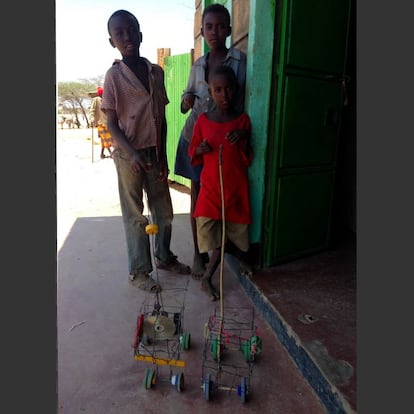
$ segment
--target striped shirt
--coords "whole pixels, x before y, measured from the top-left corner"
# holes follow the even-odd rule
[[[149,93],[137,77],[125,63],[116,59],[111,68],[106,72],[104,84],[104,94],[101,109],[105,112],[108,110],[114,110],[117,114],[119,126],[134,149],[141,149],[155,146],[160,149],[163,137],[161,135],[163,121],[165,117],[165,107],[169,102],[165,89],[164,78],[164,71],[159,65],[151,64],[146,58],[141,58],[147,63],[149,76]],[[114,139],[113,146],[118,146]]]

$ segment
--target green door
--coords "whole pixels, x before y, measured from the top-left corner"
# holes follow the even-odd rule
[[[346,76],[345,71],[350,22],[350,0],[319,0],[311,2],[307,0],[287,0],[275,3],[277,19],[276,37],[279,41],[275,51],[272,82],[271,114],[270,118],[263,217],[263,263],[269,266],[329,248],[331,217],[333,201],[337,152],[344,97],[342,83]]]

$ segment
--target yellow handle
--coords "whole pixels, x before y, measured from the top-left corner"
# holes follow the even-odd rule
[[[154,224],[148,224],[145,228],[146,233],[149,234],[157,234],[158,232],[158,225]]]

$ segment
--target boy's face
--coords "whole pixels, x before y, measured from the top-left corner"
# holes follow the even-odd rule
[[[231,28],[228,24],[226,17],[221,13],[208,13],[204,16],[203,25],[202,23],[201,33],[210,49],[216,49],[225,47],[226,38],[231,34]]]
[[[225,74],[216,74],[211,80],[209,86],[209,91],[218,109],[223,112],[226,112],[230,109],[235,90],[232,83]]]
[[[112,18],[109,23],[109,30],[110,36],[109,41],[112,46],[118,49],[122,56],[139,56],[139,49],[142,39],[142,34],[140,31],[136,21],[131,16],[125,15],[119,15]]]

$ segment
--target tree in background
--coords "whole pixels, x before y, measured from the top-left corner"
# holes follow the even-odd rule
[[[57,94],[58,100],[58,114],[62,116],[70,115],[73,122],[79,129],[81,123],[78,116],[82,115],[86,122],[87,128],[89,128],[90,124],[88,114],[88,110],[91,100],[91,91],[95,92],[99,86],[103,83],[103,76],[100,77],[88,80],[83,80],[68,82],[59,82]]]

